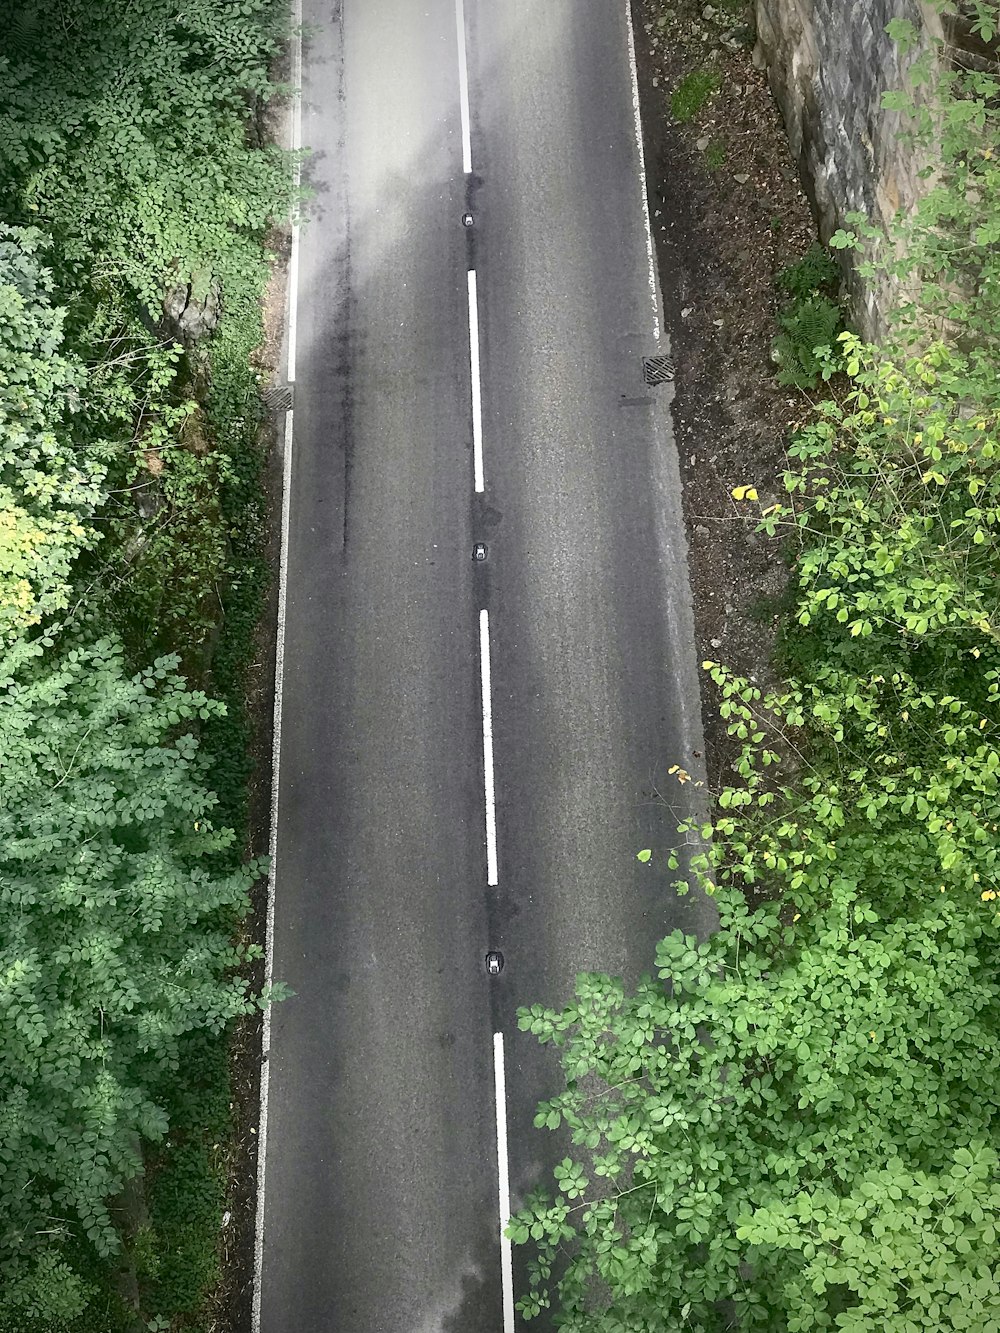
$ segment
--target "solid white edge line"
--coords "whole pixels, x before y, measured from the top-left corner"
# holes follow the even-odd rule
[[[656,277],[653,242],[647,192],[647,182],[644,153],[634,35],[630,0],[625,0],[629,60],[632,90],[632,100],[634,116],[634,129],[639,158],[641,197],[645,228],[650,293],[654,310],[654,340],[659,343],[661,326],[659,292]]]
[[[300,227],[297,221],[293,221],[291,231],[291,244],[288,279],[287,381],[294,384],[296,376],[297,330],[297,311]],[[292,111],[291,148],[296,154],[301,149],[302,95],[301,0],[296,0],[294,8],[294,19],[296,27],[292,56],[292,83],[296,92]],[[293,189],[298,192],[301,177],[300,164],[296,162],[293,173]]]
[[[277,840],[286,607],[294,417],[292,409],[286,412],[284,424],[278,600],[276,628],[274,704],[272,746],[272,777],[265,941],[264,985],[268,989],[273,983],[274,908],[277,862]],[[271,1022],[271,1004],[266,1005],[262,1021],[262,1054],[257,1149],[257,1183],[251,1333],[260,1333],[262,1286]],[[293,0],[294,37],[292,47],[293,79],[297,97],[292,116],[292,149],[301,148],[302,28],[302,0]],[[293,224],[288,284],[288,383],[294,382],[298,271],[298,224]],[[300,174],[297,164],[293,178],[297,189]]]
[[[465,25],[464,0],[456,0],[456,19],[458,46],[458,61],[463,171],[468,176],[472,171],[470,110]]]
[[[288,304],[287,361],[287,383],[294,384],[296,376],[297,326],[297,295],[299,264],[299,223],[293,223],[291,233],[291,244],[288,274],[289,295]]]
[[[493,1039],[498,1169],[498,1200],[504,1333],[514,1333],[514,1308],[511,1240],[505,1233],[511,1217],[510,1200],[504,1044],[503,1033],[496,1032]]]
[[[488,611],[483,609],[480,613],[480,645],[485,798],[485,816],[488,886],[498,885],[497,845],[492,712],[489,619]]]
[[[475,270],[468,270],[468,291],[470,338],[470,358],[475,492],[483,493],[485,488],[484,477],[480,367],[480,340],[479,331],[477,275]]]
[[[289,512],[294,422],[293,411],[289,410],[285,417],[282,492],[282,514],[275,661],[275,687],[272,756],[272,777],[265,947],[265,988],[273,984],[273,948],[279,794],[280,760],[289,530]],[[268,1121],[268,1101],[270,1062],[271,1006],[269,1002],[264,1009],[262,1027],[262,1055],[257,1153],[257,1205],[255,1235],[254,1276],[251,1327],[253,1333],[260,1333],[261,1286],[263,1258],[266,1157]]]

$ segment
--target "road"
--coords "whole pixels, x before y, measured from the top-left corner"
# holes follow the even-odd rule
[[[536,1101],[557,1088],[553,1058],[515,1030],[519,1004],[564,1002],[580,969],[635,976],[650,965],[655,940],[675,924],[706,928],[708,907],[673,895],[661,855],[640,866],[639,847],[664,848],[691,792],[667,774],[673,762],[696,770],[700,721],[677,473],[665,389],[644,386],[641,357],[661,351],[642,193],[625,7],[565,0],[463,0],[380,0],[379,5],[306,1],[302,123],[314,196],[298,249],[294,408],[287,503],[279,784],[274,882],[273,973],[295,991],[271,1016],[262,1124],[263,1180],[255,1333],[488,1333],[511,1328],[511,1275],[499,1236],[506,1174],[513,1208],[544,1174],[553,1144],[530,1125]],[[495,1033],[502,1035],[507,1099],[497,1108]],[[491,980],[482,963],[488,949],[502,949],[507,966]],[[495,825],[488,814],[490,759],[495,776]],[[493,734],[484,725],[484,678],[488,682]]]

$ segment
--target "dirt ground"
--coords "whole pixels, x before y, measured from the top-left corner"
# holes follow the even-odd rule
[[[753,64],[752,6],[721,0],[715,7],[686,0],[632,0],[650,207],[666,323],[676,367],[674,417],[683,481],[699,661],[711,657],[761,681],[767,680],[775,619],[769,608],[780,595],[787,576],[776,541],[758,536],[730,492],[738,485],[754,485],[763,506],[778,496],[789,427],[803,414],[804,397],[777,384],[770,352],[777,308],[774,275],[804,254],[816,233],[766,78]],[[234,1136],[227,1222],[222,1231],[223,1278],[204,1333],[249,1333],[253,1275],[261,1025],[257,1017],[241,1025],[232,1043]],[[269,426],[263,446],[269,449],[268,486],[273,510],[268,551],[274,572],[272,596],[260,634],[249,695],[257,721],[256,778],[251,795],[253,854],[267,851],[270,808],[270,758],[281,495],[279,414]],[[289,237],[277,232],[270,240],[277,259],[265,306],[266,339],[257,360],[266,385],[278,382]],[[678,124],[671,115],[670,95],[693,69],[717,73],[719,88],[691,122]],[[734,754],[717,716],[711,682],[703,677],[703,709],[710,785],[717,789]],[[262,884],[248,934],[260,944],[264,941],[266,902]]]
[[[739,485],[756,486],[761,507],[779,496],[789,428],[803,414],[804,396],[777,383],[770,354],[778,305],[774,276],[804,254],[815,237],[815,225],[764,73],[753,66],[753,6],[720,0],[713,6],[686,0],[634,0],[633,8],[650,207],[667,328],[677,369],[673,412],[682,472],[699,660],[721,660],[740,673],[766,681],[775,621],[773,607],[788,577],[776,540],[758,536],[747,519],[752,506],[735,503],[730,492]],[[715,709],[714,686],[703,677],[703,712],[709,780],[713,790],[723,783],[734,753]],[[671,96],[693,70],[717,74],[718,89],[692,121],[678,124],[671,115]]]

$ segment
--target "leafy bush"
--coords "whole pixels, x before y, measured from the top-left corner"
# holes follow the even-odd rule
[[[693,120],[702,110],[719,86],[719,77],[716,73],[706,70],[694,70],[686,75],[672,94],[670,100],[671,112],[674,120],[683,123]]]
[[[20,645],[1,661],[8,692],[0,701],[0,746],[7,761],[0,772],[0,946],[3,957],[5,1041],[0,1048],[0,1210],[6,1223],[0,1258],[7,1281],[20,1282],[25,1263],[67,1234],[83,1234],[100,1254],[111,1254],[120,1245],[106,1203],[136,1171],[138,1138],[161,1139],[167,1122],[158,1094],[163,1078],[177,1072],[179,1038],[200,1026],[220,1031],[230,1018],[255,1006],[239,973],[248,958],[219,927],[220,912],[245,909],[256,865],[213,877],[198,863],[231,843],[232,832],[212,826],[213,797],[200,783],[203,767],[193,737],[177,730],[220,710],[202,694],[187,690],[167,658],[131,680],[124,672],[120,648],[106,640],[72,647],[47,669],[39,663],[42,647]]]
[[[983,1260],[1000,1219],[993,1150],[967,1151],[987,1135],[1000,1098],[994,1075],[1000,994],[991,971],[998,930],[990,912],[974,923],[959,900],[920,892],[902,851],[886,866],[896,893],[877,907],[878,863],[886,857],[873,841],[867,884],[854,887],[845,872],[823,904],[799,890],[799,912],[766,907],[750,914],[738,892],[719,891],[720,931],[704,943],[674,933],[657,950],[659,982],[646,981],[630,996],[608,976],[580,978],[575,1002],[562,1011],[530,1009],[519,1023],[561,1049],[568,1090],[540,1106],[536,1125],[568,1127],[577,1155],[556,1168],[557,1197],[534,1199],[510,1227],[515,1242],[534,1240],[537,1254],[521,1313],[530,1316],[547,1307],[557,1254],[569,1261],[560,1281],[561,1328],[590,1333],[635,1330],[713,1333],[731,1326],[768,1333],[777,1326],[802,1329],[985,1329],[1000,1310],[1000,1283]],[[959,1186],[957,1252],[943,1250],[929,1206],[946,1179]],[[885,1270],[860,1241],[834,1242],[864,1229],[886,1249],[905,1238],[906,1250]],[[935,1321],[958,1307],[967,1323]],[[936,1316],[908,1324],[919,1305]],[[970,1269],[977,1281],[954,1285]]]

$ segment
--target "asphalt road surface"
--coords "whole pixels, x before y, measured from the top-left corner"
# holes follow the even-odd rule
[[[697,771],[700,725],[678,477],[665,390],[644,385],[641,357],[662,353],[641,180],[625,0],[463,0],[305,0],[302,125],[313,197],[299,244],[273,936],[273,973],[296,992],[272,1012],[268,1061],[255,1333],[509,1333],[522,1264],[500,1240],[501,1218],[545,1175],[555,1144],[531,1125],[536,1101],[558,1089],[555,1061],[515,1028],[519,1004],[566,1001],[581,969],[636,976],[651,966],[655,940],[674,926],[708,927],[707,905],[673,896],[662,854],[692,792],[668,774],[672,763]],[[488,950],[503,950],[505,969],[490,979],[483,963]],[[507,1096],[497,1100],[500,1034]],[[646,866],[634,854],[647,845],[660,853]]]

